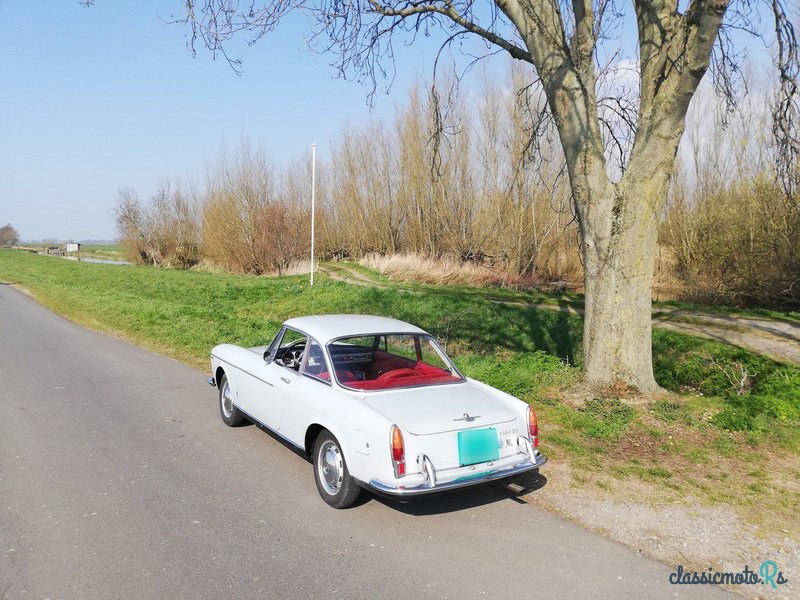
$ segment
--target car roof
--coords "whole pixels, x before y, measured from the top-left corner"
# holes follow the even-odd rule
[[[385,333],[426,333],[425,331],[411,324],[392,318],[378,316],[351,314],[338,314],[334,315],[317,315],[293,318],[285,321],[284,325],[298,330],[312,337],[324,345],[334,339],[347,336],[371,335]]]

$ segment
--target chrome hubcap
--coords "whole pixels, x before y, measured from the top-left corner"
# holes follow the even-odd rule
[[[222,391],[221,398],[221,405],[223,413],[226,419],[232,416],[233,407],[231,394],[231,390],[229,385],[226,381]]]
[[[318,456],[317,465],[319,479],[323,487],[328,494],[333,495],[337,495],[342,485],[344,470],[343,460],[340,450],[336,444],[329,440],[320,447]]]

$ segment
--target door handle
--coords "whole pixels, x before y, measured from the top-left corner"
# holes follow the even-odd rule
[[[287,384],[291,383],[291,379],[283,377],[281,377],[280,380]]]

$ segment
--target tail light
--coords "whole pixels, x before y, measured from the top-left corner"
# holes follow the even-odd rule
[[[534,448],[538,448],[539,444],[538,433],[538,423],[537,416],[535,412],[530,405],[528,408],[528,420],[529,436],[531,443]]]
[[[402,434],[399,428],[393,424],[390,435],[391,443],[391,450],[392,462],[394,469],[395,477],[403,477],[406,473],[404,441]]]

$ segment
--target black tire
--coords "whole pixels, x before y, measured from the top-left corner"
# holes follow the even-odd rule
[[[238,427],[242,425],[247,421],[246,416],[232,403],[232,391],[228,383],[227,377],[224,373],[218,383],[219,393],[219,406],[221,419],[228,427]]]
[[[312,454],[315,482],[320,495],[327,504],[337,509],[342,509],[350,507],[356,502],[360,494],[361,489],[356,480],[351,477],[348,470],[345,458],[338,441],[328,430],[322,430],[315,441]]]

